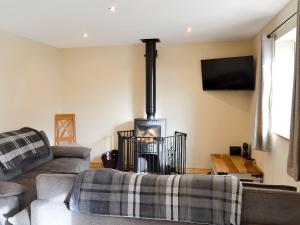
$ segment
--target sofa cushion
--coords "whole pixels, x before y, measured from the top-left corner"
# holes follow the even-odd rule
[[[88,169],[89,167],[89,163],[87,160],[76,158],[57,158],[39,167],[38,169],[43,171],[47,171],[53,173],[76,173],[76,174]]]
[[[12,217],[9,218],[8,221],[10,224],[17,225],[29,225],[31,224],[30,220],[30,216],[31,212],[30,211],[30,207],[28,207],[24,209]]]
[[[0,167],[0,181],[8,181],[16,177],[21,175],[23,173],[21,169],[20,169],[13,171],[4,173]]]
[[[25,165],[22,169],[22,173],[25,173],[29,171],[46,163],[52,160],[53,158],[52,152],[51,154],[50,154],[46,157],[40,158],[33,161],[32,162],[32,163]]]
[[[24,186],[19,184],[10,182],[0,181],[0,197],[4,197],[15,196],[22,194],[25,190]]]
[[[0,134],[0,150],[1,154],[0,161],[0,167],[2,170],[3,174],[9,173],[23,168],[29,165],[31,165],[35,162],[45,158],[49,158],[52,153],[50,148],[47,142],[39,132],[31,128],[26,127],[16,131],[12,131]]]
[[[36,170],[35,169],[33,170],[23,174],[12,180],[12,182],[17,183],[23,185],[25,190],[21,197],[20,198],[20,208],[21,210],[28,206],[33,200],[37,198],[36,189],[36,176],[42,173],[46,173],[44,171]]]
[[[273,190],[253,188],[244,188],[243,194],[242,215],[242,219],[243,223],[248,224],[254,225],[258,224],[275,225],[294,225],[299,224],[300,218],[300,209],[299,204],[300,200],[300,196],[298,192],[289,191]]]
[[[85,160],[76,158],[59,158],[50,161],[38,167],[19,176],[11,181],[22,185],[25,187],[25,191],[21,197],[20,202],[20,209],[23,209],[29,205],[33,200],[37,198],[36,183],[36,178],[39,174],[56,173],[70,173],[72,174],[81,172],[89,168],[89,162]]]
[[[66,202],[69,200],[70,194],[70,190],[72,189],[76,175],[74,174],[42,174],[38,176],[37,176],[36,180],[37,194],[37,198],[41,200],[46,200],[62,202]],[[50,192],[48,188],[55,185],[55,189],[54,190]]]
[[[91,149],[86,147],[78,146],[51,146],[51,147],[54,157],[67,157],[78,158],[82,158],[84,159],[88,157],[90,153]]]
[[[6,224],[7,218],[13,215],[18,212],[19,208],[19,200],[18,196],[12,196],[10,197],[1,197],[0,200],[0,224]]]

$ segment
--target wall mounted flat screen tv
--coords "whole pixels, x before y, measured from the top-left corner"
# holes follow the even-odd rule
[[[243,57],[222,58],[201,60],[203,90],[255,90],[255,80],[254,63],[253,56],[241,56]]]

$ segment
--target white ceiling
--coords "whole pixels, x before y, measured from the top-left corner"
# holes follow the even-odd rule
[[[13,33],[60,48],[105,45],[139,43],[140,38],[159,38],[164,42],[190,42],[224,40],[244,39],[254,35],[275,15],[287,4],[290,0],[0,0],[0,30]],[[118,10],[112,13],[109,9],[113,4]],[[192,33],[186,33],[187,27],[192,27]],[[86,39],[82,36],[85,32],[89,35]]]

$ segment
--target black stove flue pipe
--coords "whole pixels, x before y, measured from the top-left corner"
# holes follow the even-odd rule
[[[157,54],[156,47],[156,42],[160,42],[160,40],[158,39],[142,39],[141,41],[146,44],[145,45],[145,51],[146,71],[146,109],[147,119],[151,120],[155,119],[156,107],[156,58]]]

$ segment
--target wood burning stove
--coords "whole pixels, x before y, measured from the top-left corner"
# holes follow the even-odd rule
[[[158,39],[144,39],[141,41],[145,43],[146,79],[146,109],[147,119],[139,118],[134,120],[134,131],[122,131],[118,132],[119,152],[119,169],[127,171],[131,170],[137,172],[147,172],[167,174],[172,173],[185,173],[186,134],[178,132],[173,136],[166,137],[166,119],[155,119],[156,107],[156,58],[157,56],[156,43],[161,41]]]

